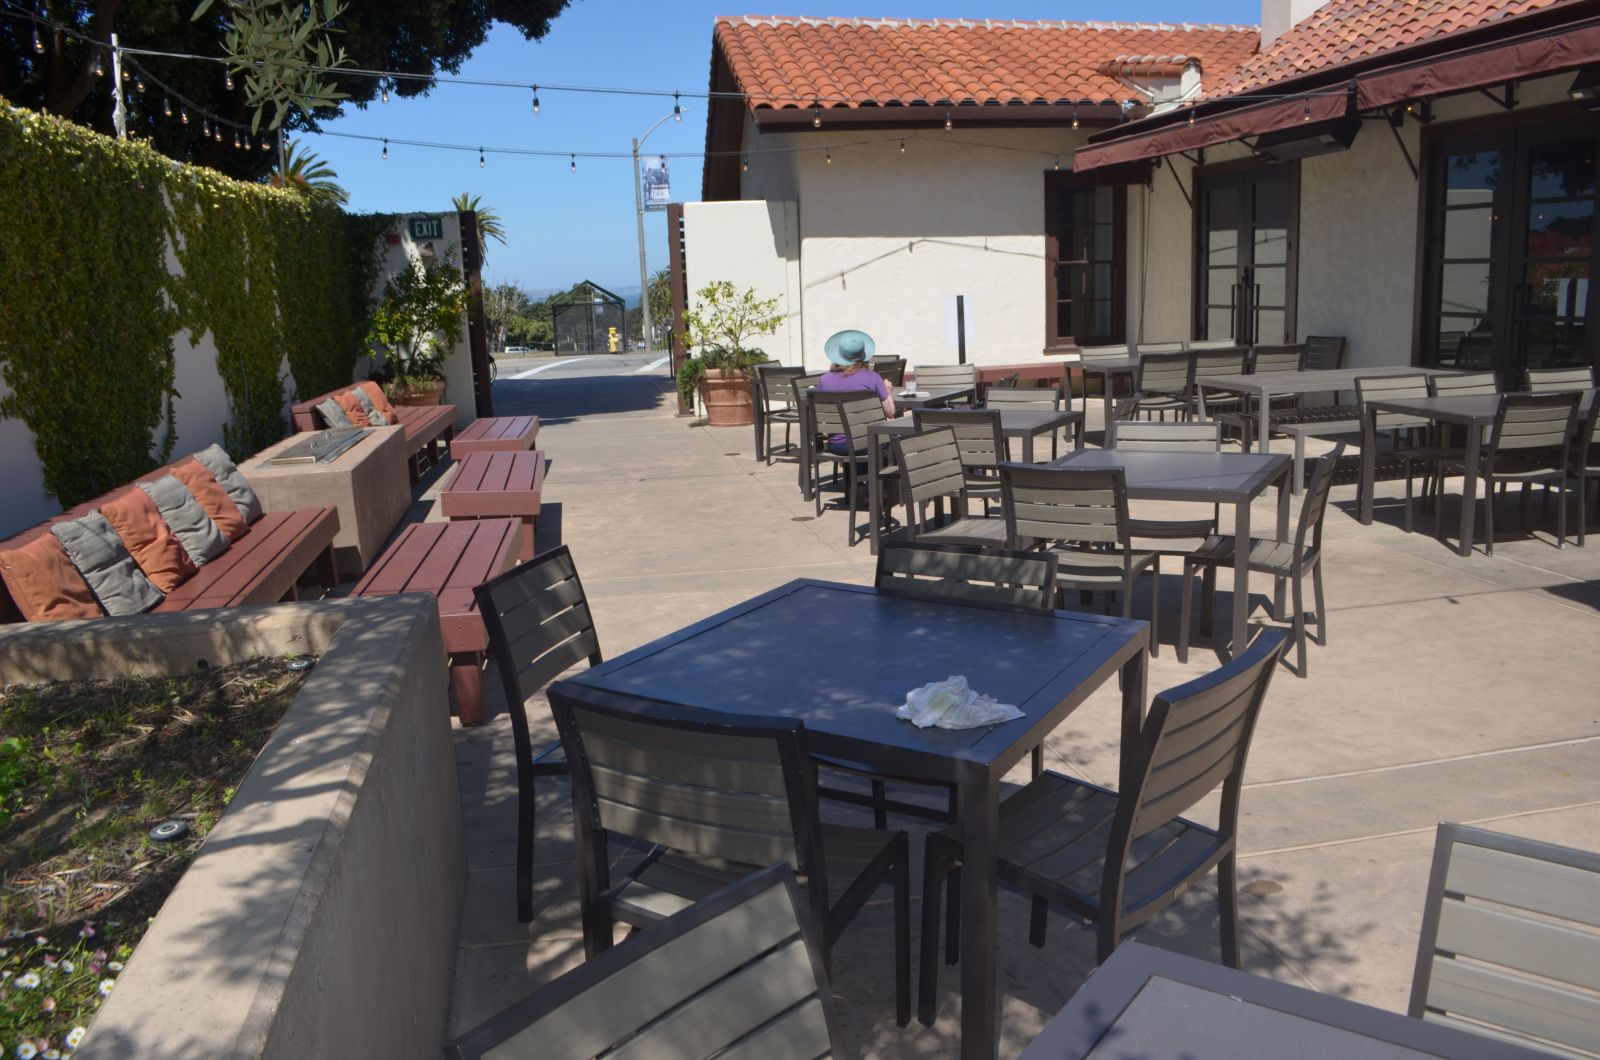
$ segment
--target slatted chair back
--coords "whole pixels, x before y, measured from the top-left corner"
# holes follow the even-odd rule
[[[805,396],[820,383],[824,373],[815,373],[807,372],[791,378],[790,383],[794,403],[798,405]]]
[[[1305,354],[1304,344],[1287,344],[1289,345],[1259,346],[1253,348],[1250,370],[1253,374],[1266,374],[1299,371]]]
[[[590,611],[570,550],[563,544],[476,587],[473,593],[488,634],[491,654],[501,675],[511,719],[519,769],[527,768],[533,759],[526,705],[530,699],[563,672],[583,661],[596,666],[604,659]]]
[[[1048,614],[1053,608],[1058,558],[1052,553],[945,544],[893,543],[884,545],[879,552],[874,587],[885,595],[952,602],[1001,610]]]
[[[789,861],[801,875],[823,879],[814,785],[808,764],[804,726],[800,720],[738,717],[671,707],[651,700],[613,695],[558,682],[548,695],[573,776],[575,822],[581,850],[603,857],[611,833],[693,855],[752,865]]]
[[[1113,423],[1112,446],[1118,450],[1148,452],[1221,452],[1222,424],[1210,421],[1170,422],[1127,420]]]
[[[955,431],[947,426],[899,437],[894,440],[894,460],[900,471],[903,493],[914,514],[919,513],[922,505],[951,497],[964,509],[966,479],[960,450]]]
[[[1138,343],[1136,347],[1138,353],[1141,357],[1147,354],[1161,354],[1179,352],[1184,352],[1188,346],[1184,341],[1171,342]]]
[[[770,1057],[776,1060],[809,1060],[836,1055],[840,1035],[819,944],[788,866],[774,865],[746,878],[670,917],[624,946],[607,950],[464,1035],[446,1053],[454,1060],[589,1060],[594,1057]]]
[[[1312,551],[1321,551],[1323,526],[1337,465],[1345,450],[1345,443],[1339,442],[1333,450],[1318,459],[1312,470],[1310,481],[1303,494],[1300,521],[1296,529],[1295,542],[1296,555],[1305,555],[1308,543]]]
[[[1020,379],[1020,372],[1013,372],[990,384],[990,388],[1007,389],[1015,388],[1019,385]]]
[[[1461,374],[1433,375],[1428,377],[1428,387],[1430,395],[1442,397],[1455,396],[1478,396],[1495,394],[1500,391],[1494,372],[1474,372]]]
[[[1302,366],[1303,370],[1330,370],[1342,368],[1346,349],[1346,339],[1341,336],[1314,336],[1307,336],[1304,345],[1304,355]]]
[[[1132,356],[1131,346],[1124,344],[1087,347],[1080,347],[1079,352],[1080,360],[1084,363],[1093,363],[1099,361],[1123,360]]]
[[[1368,401],[1425,398],[1429,396],[1428,377],[1421,373],[1414,375],[1366,377],[1358,377],[1355,382],[1358,401],[1363,407]],[[1391,413],[1382,413],[1376,417],[1375,424],[1378,429],[1384,429],[1416,426],[1424,422],[1413,416]]]
[[[1184,344],[1186,349],[1192,351],[1223,349],[1238,345],[1231,337],[1226,339],[1190,340]]]
[[[1191,355],[1185,352],[1176,352],[1147,354],[1141,349],[1138,373],[1137,390],[1144,394],[1182,395],[1187,392],[1191,379],[1192,362]]]
[[[903,387],[907,361],[903,358],[876,358],[871,363],[871,368],[892,387]]]
[[[1242,346],[1228,346],[1224,347],[1198,350],[1192,353],[1193,370],[1193,379],[1196,385],[1202,385],[1204,380],[1211,377],[1244,374],[1249,357],[1249,348]]]
[[[884,422],[886,418],[881,401],[875,392],[866,390],[818,391],[811,396],[814,418],[818,433],[825,436],[843,435],[848,439],[852,453],[867,450],[870,442],[868,430],[873,424]]]
[[[769,411],[790,406],[796,401],[792,381],[806,374],[802,367],[787,367],[777,363],[756,366],[755,376],[763,409]]]
[[[945,427],[953,430],[963,466],[969,472],[988,472],[992,474],[999,463],[1007,458],[1007,447],[1002,431],[999,410],[986,410],[914,409],[913,414],[915,429],[919,432]]]
[[[914,372],[916,382],[918,389],[938,389],[972,387],[976,382],[975,366],[971,365],[951,364],[917,365]]]
[[[1527,451],[1546,450],[1560,453],[1560,461],[1552,466],[1566,467],[1567,448],[1571,441],[1574,421],[1581,396],[1577,391],[1535,395],[1503,395],[1491,432],[1488,453],[1491,465],[1497,454],[1509,451]]]
[[[1040,541],[1060,541],[1071,544],[1124,545],[1129,541],[1128,512],[1124,473],[1121,468],[1095,469],[1053,468],[1007,463],[1000,467],[1002,506],[1007,526],[1008,548],[1026,548]]]
[[[1439,824],[1408,1011],[1408,1015],[1557,1055],[1593,1055],[1600,1051],[1600,854],[1450,823]]]
[[[1591,367],[1570,367],[1572,368],[1528,369],[1525,374],[1525,382],[1527,391],[1535,394],[1593,389],[1596,385],[1595,370]]]
[[[1057,390],[1034,387],[1014,387],[999,389],[989,389],[985,397],[985,407],[992,409],[1014,409],[1059,411],[1061,398],[1060,394]]]
[[[1232,848],[1236,834],[1240,792],[1247,755],[1258,715],[1278,662],[1288,645],[1287,631],[1270,628],[1259,633],[1246,650],[1216,671],[1157,695],[1141,731],[1135,753],[1134,786],[1120,793],[1106,853],[1100,899],[1102,908],[1130,914],[1127,882],[1142,862],[1158,854],[1174,857],[1163,837],[1177,819],[1220,786],[1223,793],[1215,836],[1200,828],[1187,831],[1181,841],[1194,845],[1193,858],[1180,858],[1206,867]],[[1178,882],[1146,881],[1139,891],[1167,898]]]

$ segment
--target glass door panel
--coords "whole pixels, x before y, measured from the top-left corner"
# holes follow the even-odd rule
[[[1593,230],[1595,207],[1595,138],[1530,144],[1524,153],[1528,201],[1525,213],[1526,238],[1520,241],[1522,258],[1517,296],[1516,346],[1512,353],[1520,368],[1568,367],[1588,363],[1589,280],[1594,252]]]
[[[1293,166],[1273,166],[1200,178],[1201,211],[1197,268],[1198,277],[1196,331],[1202,339],[1232,339],[1240,343],[1278,344],[1292,341],[1294,294],[1293,228],[1294,202]]]

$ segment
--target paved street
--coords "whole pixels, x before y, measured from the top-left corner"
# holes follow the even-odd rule
[[[1247,970],[1404,1011],[1435,822],[1448,819],[1595,849],[1600,846],[1600,693],[1593,678],[1600,637],[1600,544],[1557,551],[1548,535],[1516,537],[1510,517],[1494,557],[1461,558],[1427,535],[1400,532],[1397,488],[1380,489],[1379,522],[1364,528],[1354,519],[1354,487],[1339,487],[1328,517],[1326,555],[1331,643],[1310,648],[1310,678],[1278,672],[1251,753],[1242,817],[1244,953]],[[569,544],[591,599],[604,651],[610,657],[795,577],[869,581],[873,562],[864,545],[846,548],[843,512],[814,513],[796,490],[793,464],[756,464],[749,429],[712,429],[678,417],[666,368],[641,355],[500,362],[497,412],[537,412],[544,424],[538,443],[550,460],[538,544]],[[518,925],[512,895],[515,784],[509,725],[502,714],[478,730],[458,730],[458,756],[471,866],[452,1027],[462,1031],[581,960],[565,783],[540,781],[535,923]],[[956,969],[942,969],[938,1026],[895,1028],[886,888],[838,945],[834,983],[851,1051],[878,1057],[952,1055],[959,1018]],[[1010,896],[1000,906],[1002,1055],[1014,1056],[1081,984],[1093,965],[1093,933],[1054,916],[1045,949],[1027,946],[1027,903]],[[1116,779],[1118,702],[1115,687],[1101,690],[1046,744],[1051,766],[1103,783]],[[1146,941],[1215,959],[1215,905],[1208,885],[1186,895],[1141,935]],[[1151,692],[1203,673],[1216,659],[1202,648],[1180,667],[1171,648],[1178,619],[1178,578],[1165,576],[1160,655],[1150,670]],[[836,638],[794,644],[822,658],[849,645]],[[533,710],[535,726],[554,736],[546,714]],[[1268,621],[1258,597],[1252,621]]]

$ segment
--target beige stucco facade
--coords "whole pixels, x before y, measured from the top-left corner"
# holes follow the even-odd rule
[[[905,356],[912,364],[956,361],[946,317],[946,297],[964,293],[971,318],[968,359],[976,364],[1023,363],[1043,356],[1046,308],[1044,178],[1059,156],[1064,171],[1088,130],[956,128],[950,131],[760,133],[746,120],[743,198],[780,204],[798,220],[799,305],[785,301],[785,312],[797,320],[803,364],[820,365],[822,343],[831,332],[853,326],[873,334],[883,354]],[[1420,187],[1410,165],[1424,161],[1423,126],[1410,117],[1398,131],[1376,115],[1366,118],[1352,149],[1285,164],[1299,166],[1299,239],[1292,249],[1298,268],[1294,340],[1313,334],[1346,336],[1348,365],[1361,366],[1411,364],[1418,299]],[[1150,344],[1193,338],[1194,163],[1174,155],[1156,167],[1150,182],[1127,187],[1125,328],[1129,342]],[[759,277],[763,269],[741,265],[758,240],[739,240],[738,225],[718,231],[717,239],[741,249],[701,245],[690,227],[690,285],[700,282],[702,269]],[[1482,94],[1462,94],[1432,102],[1432,129],[1505,112]],[[1528,113],[1563,100],[1571,74],[1520,83],[1516,112]],[[1249,149],[1236,143],[1205,150],[1206,168],[1251,160]],[[774,355],[797,364],[792,337]],[[1470,302],[1473,292],[1446,292],[1447,299]]]

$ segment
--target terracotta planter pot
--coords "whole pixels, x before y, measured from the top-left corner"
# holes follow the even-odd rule
[[[391,404],[402,406],[435,406],[441,404],[446,385],[443,381],[439,381],[427,387],[409,392],[398,396],[390,395]]]
[[[721,369],[707,369],[700,385],[701,402],[709,426],[727,427],[750,426],[754,421],[750,378],[747,372]]]

